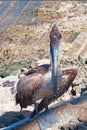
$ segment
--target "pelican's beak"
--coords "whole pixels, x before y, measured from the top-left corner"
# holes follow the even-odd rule
[[[55,24],[52,28],[52,30],[50,36],[50,49],[51,59],[52,73],[52,79],[53,93],[56,94],[57,90],[57,74],[58,60],[58,52],[60,44],[61,38],[61,34],[60,34],[56,25]]]
[[[51,64],[53,72],[56,74],[57,70],[58,60],[58,53],[60,42],[59,40],[56,44],[57,45],[52,45],[54,44],[50,43],[50,48],[51,60]]]

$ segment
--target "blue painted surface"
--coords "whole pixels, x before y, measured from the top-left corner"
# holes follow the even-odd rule
[[[69,102],[74,105],[79,103],[81,100],[81,102],[85,100],[87,100],[87,94],[86,96],[82,96],[72,100],[72,101]]]
[[[0,6],[0,16],[1,16],[9,5],[10,1],[5,1],[1,3]]]
[[[25,118],[25,119],[19,121],[8,126],[3,128],[0,129],[2,130],[12,130],[21,125],[29,121],[29,118]]]
[[[22,22],[26,24],[28,23],[26,22],[27,20],[29,25],[29,21],[31,25],[31,16],[27,16],[26,14],[33,10],[37,7],[41,5],[42,1],[37,0],[33,1],[33,0],[31,2],[25,10],[24,8],[29,2],[29,0],[18,0],[14,6],[6,15],[0,22],[0,26],[2,26],[6,24],[7,25],[13,24],[14,26],[14,22],[16,24],[20,23],[20,21],[24,21]],[[2,18],[3,15],[8,7],[9,7],[11,1],[12,2],[11,0],[10,0],[8,1],[3,1],[0,5],[0,17]]]
[[[29,1],[27,0],[25,1],[17,1],[17,2],[14,7],[10,12],[8,15],[16,15],[20,14],[23,8]]]

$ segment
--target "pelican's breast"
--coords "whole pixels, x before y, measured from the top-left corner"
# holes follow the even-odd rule
[[[49,71],[43,75],[43,84],[41,88],[37,90],[37,91],[34,95],[34,100],[36,101],[42,98],[49,96],[52,92],[52,87],[51,83],[53,83],[51,81],[52,75],[51,71]]]
[[[62,74],[61,67],[58,67],[57,72],[57,89],[59,87],[62,81]]]

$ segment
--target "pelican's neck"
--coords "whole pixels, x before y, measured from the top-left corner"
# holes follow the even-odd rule
[[[56,71],[58,63],[58,55],[60,43],[60,39],[57,44],[54,44],[50,43],[50,51],[51,63],[52,71],[53,69],[55,74],[56,72]]]
[[[52,74],[52,79],[53,89],[53,93],[56,93],[57,89],[57,74],[58,60],[58,51],[59,53],[60,40],[55,44],[50,43],[50,50],[51,60]]]

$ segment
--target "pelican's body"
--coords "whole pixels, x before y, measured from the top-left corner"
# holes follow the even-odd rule
[[[36,101],[40,99],[42,99],[46,97],[47,97],[52,94],[56,94],[58,86],[59,86],[62,80],[62,76],[60,68],[58,66],[58,51],[60,43],[61,35],[58,30],[57,26],[55,24],[52,28],[52,30],[50,34],[50,48],[51,62],[51,66],[49,65],[45,65],[38,67],[37,68],[30,71],[29,72],[26,76],[21,78],[18,83],[17,85],[16,102],[18,104],[20,104],[21,108],[22,108],[26,107],[25,108],[29,105],[33,104],[34,103],[36,107]]]
[[[48,72],[43,75],[41,75],[43,79],[42,86],[38,91],[36,91],[35,95],[34,93],[34,98],[36,101],[42,98],[42,99],[46,97],[48,97],[48,96],[53,94],[52,81],[52,73],[50,69]],[[62,81],[62,74],[61,69],[58,69],[57,72],[57,87],[58,89]]]
[[[46,97],[47,97],[53,93],[52,86],[52,76],[51,67],[48,65],[44,65],[42,66],[41,66],[31,70],[31,71],[28,72],[27,76],[21,77],[21,78],[18,83],[17,86],[16,102],[18,104],[20,104],[21,108],[25,108],[29,105],[31,105],[37,101],[37,100],[42,99]],[[58,88],[62,80],[62,73],[60,68],[58,66],[57,73],[57,88]]]

